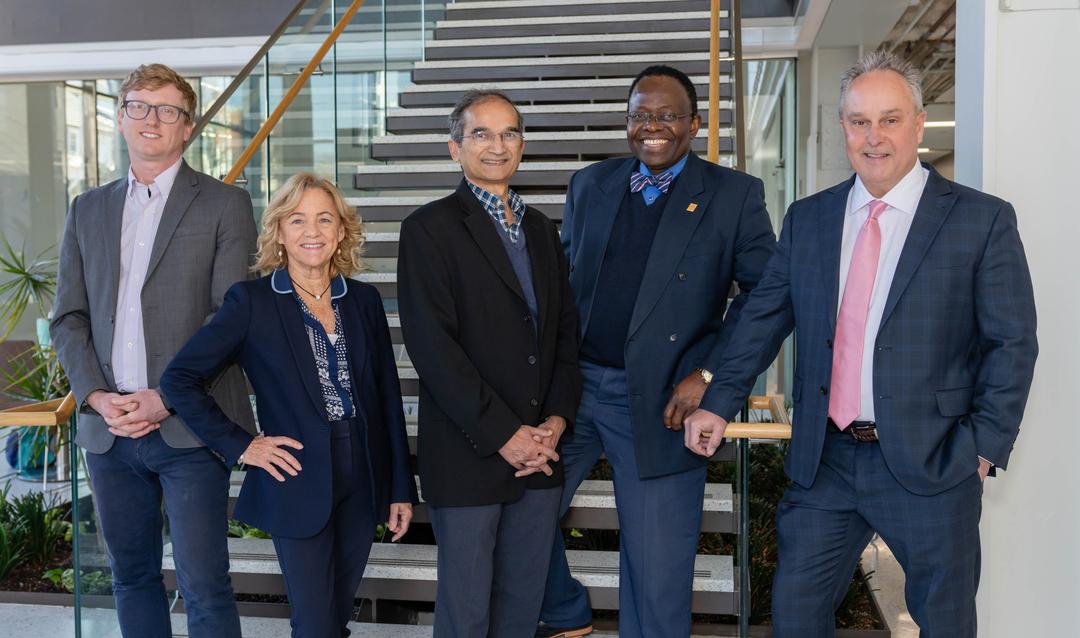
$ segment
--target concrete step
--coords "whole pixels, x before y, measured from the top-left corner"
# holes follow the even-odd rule
[[[420,625],[403,625],[380,623],[363,623],[349,622],[348,627],[354,636],[366,638],[431,638],[433,627]],[[291,638],[291,626],[288,618],[240,617],[242,638]],[[171,622],[174,638],[189,638],[186,614],[171,614]]]
[[[599,33],[580,35],[541,35],[522,37],[493,37],[480,40],[474,39],[435,40],[427,42],[425,48],[425,59],[430,61],[449,60],[463,60],[481,57],[501,56],[511,58],[535,56],[580,56],[614,54],[659,54],[709,51],[709,36],[707,24],[705,30],[671,33],[663,32]],[[726,30],[720,34],[720,51],[730,51],[732,46]]]
[[[559,57],[491,57],[455,60],[431,59],[414,64],[413,82],[462,82],[470,85],[505,80],[529,80],[533,79],[634,77],[646,66],[658,64],[672,65],[689,75],[708,74],[708,44],[695,52],[670,53],[590,55]],[[731,72],[730,60],[724,60],[719,72],[728,76]]]
[[[379,197],[359,197],[347,198],[347,202],[356,208],[364,222],[394,222],[402,220],[419,207],[443,197],[453,191],[448,189],[438,194],[416,196],[410,195]],[[522,197],[526,204],[539,210],[548,217],[560,221],[565,203],[565,194],[557,195],[523,195]],[[368,256],[382,256],[367,252]],[[369,246],[369,251],[376,248]],[[369,235],[368,242],[372,242]]]
[[[476,18],[443,20],[436,23],[435,38],[439,40],[462,39],[480,39],[510,37],[526,37],[544,35],[571,35],[658,32],[670,33],[696,31],[708,31],[710,27],[710,14],[708,10],[660,12],[594,14],[584,21],[580,15],[564,14],[549,16],[523,16],[511,18]],[[720,26],[721,31],[726,32],[729,27],[729,19],[723,17]]]
[[[626,130],[626,101],[617,102],[590,104],[559,104],[523,105],[518,107],[524,119],[527,134],[540,129],[579,130],[584,128]],[[440,107],[392,109],[388,114],[387,131],[394,134],[439,133],[446,137],[448,129],[448,117],[452,109],[449,105]],[[729,100],[721,104],[720,123],[721,127],[730,127],[733,123],[733,112]],[[705,126],[708,121],[708,102],[699,101],[698,108]]]
[[[437,547],[433,545],[420,545],[377,543],[372,546],[363,581],[357,591],[358,598],[421,601],[433,601],[435,596]],[[234,591],[240,593],[281,595],[286,592],[272,542],[264,539],[229,539],[230,571]],[[733,564],[730,556],[698,555],[695,561],[692,609],[697,613],[730,614],[736,610]],[[593,609],[618,609],[619,552],[569,550],[567,556],[572,574],[588,591]],[[164,551],[163,570],[166,586],[172,590],[176,588],[176,573],[171,544]]]
[[[567,514],[561,521],[562,527],[585,529],[619,529],[613,481],[587,480],[580,485],[573,498]],[[735,519],[732,489],[729,484],[708,483],[705,487],[702,527],[702,532],[735,533],[737,523]],[[246,472],[232,472],[229,496],[229,514],[231,517]],[[417,488],[420,493],[421,502],[414,509],[414,523],[430,523],[430,514],[427,503],[423,501],[423,496],[418,477]],[[410,431],[410,443],[414,444],[415,434],[415,423],[408,427]],[[263,471],[256,467],[249,471]]]
[[[361,190],[418,189],[455,189],[462,178],[461,167],[456,162],[444,161],[442,162],[376,165],[358,165],[354,177],[354,188]],[[573,173],[591,164],[592,162],[526,162],[521,163],[510,186],[520,192],[527,187],[534,192],[538,189],[546,189],[563,193]]]
[[[481,80],[475,76],[452,83],[436,84],[416,84],[403,88],[399,94],[399,103],[402,107],[453,106],[465,90],[472,88],[494,88],[502,91],[519,106],[529,103],[553,103],[560,106],[566,103],[589,103],[612,102],[625,106],[633,77],[650,63],[646,62],[635,66],[621,77],[617,76],[607,78],[515,81],[495,80],[483,75]],[[730,63],[724,61],[721,65],[720,97],[724,100],[731,100],[732,88],[730,81]],[[708,96],[708,75],[690,75],[700,98]]]
[[[460,0],[447,6],[446,20],[483,19],[518,19],[530,17],[553,16],[587,16],[626,13],[647,13],[662,14],[668,12],[681,12],[702,10],[702,0],[548,0],[544,2],[537,2],[533,0],[501,0],[465,1]],[[726,17],[726,11],[722,14]]]
[[[553,131],[525,132],[524,159],[540,159],[546,157],[608,157],[629,152],[625,130],[600,130],[596,131]],[[447,133],[378,136],[374,139],[371,147],[372,158],[379,160],[400,160],[439,159],[448,156]],[[720,153],[727,154],[734,152],[735,146],[732,129],[720,129]],[[700,153],[704,153],[707,148],[708,131],[702,127],[691,147]]]

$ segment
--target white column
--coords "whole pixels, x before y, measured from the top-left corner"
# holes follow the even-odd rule
[[[1035,287],[1041,351],[1024,423],[1007,471],[986,482],[982,523],[983,568],[978,601],[980,638],[1014,638],[1018,636],[1080,636],[1080,425],[1077,418],[1080,375],[1080,245],[1080,117],[1076,114],[1080,98],[1080,0],[959,0],[957,22],[956,179],[1006,199],[1015,205]]]

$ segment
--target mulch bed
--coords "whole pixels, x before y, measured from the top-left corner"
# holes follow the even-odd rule
[[[13,591],[43,593],[69,593],[61,587],[55,585],[50,581],[42,578],[42,573],[55,568],[66,569],[72,567],[72,543],[61,541],[57,546],[50,561],[45,565],[31,562],[14,569],[5,580],[0,580],[0,591]]]

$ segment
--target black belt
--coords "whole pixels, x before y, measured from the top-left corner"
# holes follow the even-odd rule
[[[854,439],[860,442],[877,442],[879,439],[877,434],[875,422],[869,421],[854,421],[846,428],[841,430],[833,420],[834,419],[828,418],[828,425],[832,430],[846,434],[850,434]]]

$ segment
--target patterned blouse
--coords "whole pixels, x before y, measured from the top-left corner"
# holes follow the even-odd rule
[[[331,282],[331,302],[335,319],[334,334],[328,335],[323,327],[294,289],[286,270],[277,270],[274,277],[273,288],[278,293],[291,293],[300,307],[308,339],[315,361],[325,408],[331,422],[356,417],[356,412],[352,391],[347,342],[341,319],[338,300],[348,291],[343,276],[339,275]]]

